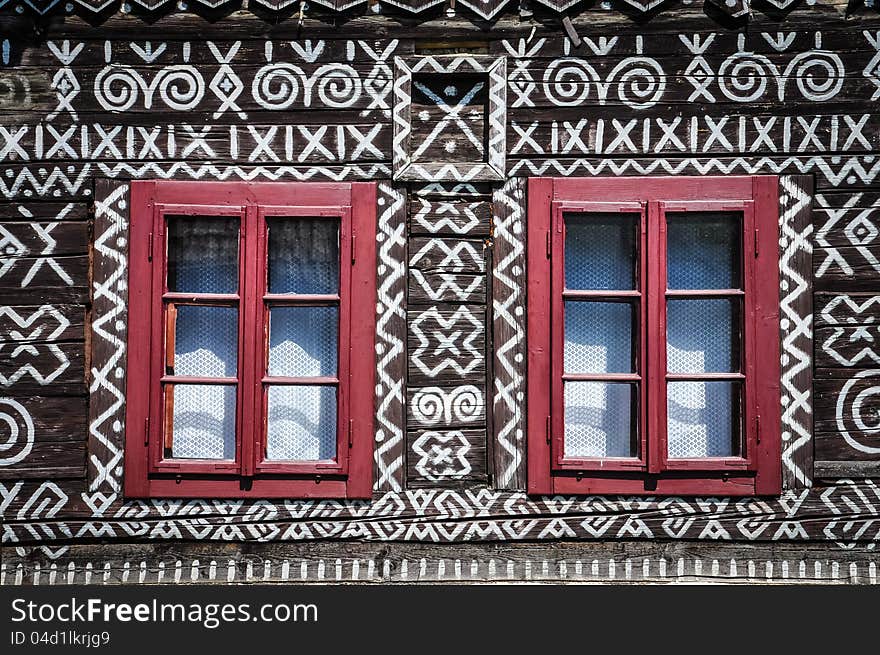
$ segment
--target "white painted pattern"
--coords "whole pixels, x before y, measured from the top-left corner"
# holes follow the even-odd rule
[[[416,390],[410,404],[410,408],[415,419],[420,425],[432,426],[455,423],[469,423],[477,420],[480,416],[484,403],[483,392],[474,385],[464,385],[448,390],[438,387],[427,387]]]
[[[406,315],[405,300],[405,263],[402,258],[405,246],[405,210],[406,194],[383,181],[379,185],[378,202],[378,289],[376,334],[377,376],[376,395],[377,399],[375,460],[377,475],[374,488],[379,491],[398,491],[402,488],[404,427],[400,418],[404,413],[404,372]],[[396,375],[388,369],[393,366],[402,373]]]
[[[863,364],[873,365],[880,364],[880,323],[876,320],[880,312],[880,296],[867,297],[861,302],[850,295],[836,295],[822,308],[821,317],[825,323],[836,326],[822,344],[822,350],[842,366],[853,367]],[[861,348],[849,356],[843,355],[839,350],[838,343],[846,333],[846,327],[852,327],[850,334],[845,337],[847,347],[852,348],[852,343],[863,344]]]
[[[479,55],[445,55],[439,56],[395,57],[395,64],[393,120],[394,124],[393,153],[394,180],[448,181],[464,182],[476,179],[503,179],[506,157],[506,116],[507,104],[506,57],[494,57]],[[453,124],[470,132],[470,128],[457,118],[462,106],[450,107],[435,94],[433,102],[444,111],[450,120],[439,122],[426,136],[415,130],[411,113],[413,76],[429,74],[446,75],[452,82],[456,74],[486,74],[488,84],[488,114],[487,135],[480,135],[480,143],[485,137],[486,145],[485,155],[480,160],[454,163],[420,161],[419,157],[427,147],[425,140],[432,142],[448,125]]]
[[[26,408],[19,402],[12,398],[0,398],[0,467],[7,467],[22,461],[31,451],[34,445],[35,433],[32,417]]]
[[[451,316],[445,316],[434,306],[419,314],[409,322],[409,329],[419,343],[408,359],[426,376],[432,379],[448,369],[453,369],[459,376],[465,376],[484,364],[485,356],[476,342],[484,333],[485,321],[474,315],[468,307],[462,306],[455,309]],[[431,363],[430,359],[442,357],[439,361]]]
[[[880,378],[866,386],[866,382],[880,377],[880,370],[873,369],[859,372],[846,381],[837,398],[835,417],[838,429],[848,445],[858,451],[873,455],[880,455],[880,417],[876,409],[876,397],[880,395]]]
[[[830,273],[841,273],[848,276],[854,275],[854,266],[862,260],[880,275],[880,262],[874,254],[874,245],[880,241],[877,237],[880,230],[873,220],[874,210],[880,207],[880,201],[875,202],[872,207],[861,209],[845,226],[840,223],[863,203],[863,194],[855,193],[850,196],[842,208],[830,208],[827,200],[821,195],[817,195],[817,204],[825,210],[827,218],[816,233],[816,244],[823,249],[824,258],[817,268],[815,275],[820,278]],[[840,247],[830,244],[829,235],[833,232],[842,232],[852,246],[851,252],[861,256],[860,261],[848,261]]]
[[[509,182],[493,194],[494,209],[493,214],[495,252],[506,251],[505,255],[494,260],[493,279],[499,283],[493,295],[493,322],[507,327],[511,335],[507,341],[494,344],[495,370],[493,403],[496,408],[502,406],[506,408],[506,421],[497,421],[498,411],[494,425],[497,443],[510,457],[505,469],[496,472],[498,487],[505,488],[510,484],[522,462],[525,438],[525,419],[523,408],[525,401],[525,380],[522,373],[525,360],[525,294],[520,282],[526,273],[519,268],[524,249],[525,221],[525,194],[521,185]],[[503,217],[498,210],[502,207],[506,210]]]
[[[412,451],[419,458],[415,465],[416,472],[425,479],[436,482],[466,477],[472,470],[471,465],[467,458],[472,446],[460,430],[442,431],[426,431],[420,434],[414,441],[412,445]]]
[[[802,227],[795,224],[795,218],[811,204],[812,198],[789,177],[783,176],[780,180],[780,316],[781,339],[782,464],[786,486],[811,486],[813,476],[795,461],[797,455],[804,449],[812,448],[812,426],[804,421],[812,415],[812,385],[805,388],[797,378],[804,372],[812,369],[813,317],[811,313],[804,314],[798,308],[799,300],[811,292],[810,259],[803,259],[802,254],[812,254],[812,220]],[[805,265],[797,264],[803,260]]]
[[[450,294],[458,301],[467,301],[470,297],[480,286],[483,281],[482,277],[478,276],[471,278],[465,285],[459,284],[458,278],[455,274],[443,273],[437,274],[440,284],[432,284],[419,269],[411,269],[410,273],[413,279],[425,293],[429,300],[436,302],[441,301]]]
[[[347,162],[365,159],[390,159],[390,153],[383,152],[378,142],[389,127],[381,123],[370,126],[348,125],[193,125],[184,122],[146,126],[126,126],[98,123],[84,123],[60,130],[49,124],[23,125],[12,128],[0,127],[0,161],[100,160],[107,161],[171,160],[179,157],[192,160],[228,157],[261,163]]]

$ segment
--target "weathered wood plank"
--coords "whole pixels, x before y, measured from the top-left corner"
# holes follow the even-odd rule
[[[876,262],[880,261],[880,243],[859,247],[854,246],[834,248],[814,247],[813,262],[815,281],[816,291],[832,290],[849,291],[874,290],[880,287],[880,266]]]
[[[815,472],[817,478],[833,479],[838,478],[854,479],[863,478],[873,478],[880,477],[880,462],[840,461],[821,461],[817,460],[815,463]]]
[[[866,325],[873,325],[877,320],[877,316],[880,311],[880,296],[876,292],[848,293],[820,293],[815,294],[816,317],[815,324],[817,328],[844,326],[850,327]]]
[[[822,432],[814,434],[815,455],[816,461],[821,460],[827,463],[834,462],[842,465],[852,462],[872,462],[880,466],[880,457],[877,452],[867,452],[852,447],[852,442],[872,448],[870,440],[866,439],[864,432],[849,433],[845,436],[842,432]]]
[[[80,343],[20,344],[19,343],[0,343],[0,391],[13,397],[38,395],[51,396],[82,395],[86,393],[84,366],[84,344]]]
[[[477,305],[461,305],[454,308],[434,306],[423,308],[410,308],[407,314],[408,331],[409,375],[410,384],[429,384],[441,380],[484,382],[486,367],[486,307]]]
[[[42,305],[40,306],[0,306],[0,342],[8,345],[30,343],[48,343],[64,341],[82,341],[84,337],[85,307],[76,305]]]
[[[484,245],[481,241],[441,238],[429,238],[415,237],[409,240],[409,266],[426,272],[443,273],[485,273],[485,266]]]
[[[391,157],[391,120],[365,123],[362,118],[354,124],[341,124],[333,113],[325,113],[326,122],[320,123],[321,112],[315,112],[300,123],[289,113],[280,122],[276,116],[264,117],[266,122],[250,121],[219,125],[207,114],[202,123],[195,122],[196,117],[190,116],[181,124],[178,116],[151,113],[117,119],[106,113],[88,117],[93,120],[66,128],[21,121],[3,129],[15,134],[15,149],[0,158],[0,162],[18,163],[33,162],[99,161],[104,162],[185,160],[190,162],[203,161],[236,161],[252,163],[322,163],[388,161]]]
[[[485,399],[485,388],[474,384],[446,384],[426,387],[408,386],[407,391],[407,419],[409,428],[440,429],[453,427],[472,428],[485,427],[486,414]]]
[[[0,295],[6,300],[6,292],[22,291],[35,287],[83,288],[88,286],[88,273],[89,261],[87,255],[57,255],[51,254],[47,256],[10,258],[5,261],[7,265],[0,276]]]
[[[526,231],[526,182],[521,178],[513,178],[495,193],[493,200],[494,227],[492,284],[493,348],[493,405],[492,409],[493,467],[496,486],[505,489],[524,489],[526,482],[526,463],[525,444],[526,416],[524,364],[526,355],[525,326],[526,257],[524,239]]]
[[[75,442],[68,441],[62,442],[35,442],[25,458],[21,461],[0,468],[0,479],[12,480],[19,479],[31,479],[35,478],[53,480],[68,478],[84,478],[86,468],[86,446],[85,435],[81,433],[79,441]]]
[[[407,435],[408,448],[407,467],[407,487],[467,487],[487,482],[486,439],[486,430],[442,430],[408,430]]]
[[[842,326],[823,328],[816,328],[814,337],[816,343],[815,362],[816,367],[831,367],[840,366],[852,368],[861,368],[869,366],[880,366],[880,323],[873,325],[865,325],[856,327]]]
[[[84,222],[32,223],[16,222],[18,223],[0,223],[0,238],[6,244],[3,253],[3,261],[8,263],[14,260],[50,254],[53,258],[71,255],[85,254],[88,249],[88,224]]]
[[[409,235],[483,236],[488,236],[491,228],[491,205],[487,202],[473,202],[454,200],[441,200],[431,201],[417,197],[410,206]]]
[[[1,549],[3,585],[135,584],[188,583],[204,584],[255,583],[346,583],[531,582],[684,582],[745,583],[768,582],[803,583],[876,583],[875,551],[865,546],[847,549],[831,549],[825,544],[754,543],[602,541],[509,544],[500,550],[478,543],[445,544],[342,542],[327,541],[316,543],[257,543],[253,544],[181,542],[163,543],[74,544],[55,560],[37,549],[23,551],[7,545]]]
[[[880,462],[880,434],[878,420],[880,416],[880,374],[877,369],[854,371],[843,369],[818,369],[827,373],[834,373],[835,377],[817,377],[814,383],[815,395],[815,412],[814,429],[816,434],[839,435],[836,441],[832,435],[817,440],[817,450],[821,446],[825,459],[829,459],[827,452],[834,452],[841,461],[871,459]]]
[[[448,303],[486,303],[486,280],[483,274],[472,275],[466,274],[438,273],[423,273],[420,269],[411,268],[408,277],[409,282],[408,289],[410,306],[421,304]]]
[[[22,221],[31,222],[80,221],[86,221],[88,217],[88,205],[84,203],[27,202],[18,202],[16,203],[0,203],[0,222]]]
[[[127,379],[116,372],[124,370],[126,351],[128,308],[127,266],[129,239],[128,227],[130,220],[130,185],[125,181],[98,179],[95,183],[95,203],[93,277],[95,288],[101,290],[94,295],[91,313],[89,341],[92,379],[88,410],[89,433],[88,438],[88,465],[87,476],[91,493],[116,494],[121,492],[119,475],[113,471],[121,467],[124,446],[125,402]]]
[[[406,325],[406,218],[407,212],[406,193],[386,182],[380,182],[378,189],[378,228],[377,267],[378,276],[376,337],[377,381],[375,398],[376,414],[375,489],[382,492],[403,490],[405,479],[405,433]]]

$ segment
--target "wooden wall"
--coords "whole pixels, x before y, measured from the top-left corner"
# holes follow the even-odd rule
[[[214,24],[172,13],[148,28],[136,17],[113,17],[96,27],[72,16],[34,28],[30,19],[0,14],[5,52],[0,69],[0,408],[15,437],[0,455],[4,546],[42,544],[44,555],[62,552],[69,541],[165,539],[255,540],[344,538],[421,541],[649,538],[657,539],[800,540],[855,543],[880,541],[878,474],[880,231],[880,20],[874,12],[841,18],[835,4],[795,10],[780,23],[757,14],[747,24],[720,25],[696,7],[666,12],[642,24],[590,10],[573,21],[579,47],[555,24],[505,16],[489,29],[462,21],[430,21],[417,25],[376,16],[333,25],[314,20],[271,25],[247,14],[233,14]],[[778,499],[528,499],[525,495],[523,408],[525,180],[529,176],[754,174],[799,176],[785,202],[783,289],[783,390],[785,495]],[[120,496],[121,424],[124,408],[125,265],[127,210],[125,179],[380,180],[379,284],[376,491],[373,503],[230,503],[222,501],[126,501]],[[506,182],[468,175],[461,133],[435,134],[436,145],[458,166],[442,180],[396,181],[394,58],[434,54],[438,39],[468,42],[456,51],[507,58],[503,129]],[[414,99],[412,143],[427,137],[440,116],[424,94]]]

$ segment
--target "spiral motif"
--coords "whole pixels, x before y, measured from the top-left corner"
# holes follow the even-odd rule
[[[429,387],[420,390],[415,394],[411,402],[411,408],[416,419],[422,424],[433,425],[439,423],[444,417],[445,413],[445,395],[442,389],[438,387]]]
[[[25,458],[31,452],[34,442],[34,427],[32,419],[28,411],[18,402],[10,398],[0,398],[0,467],[13,465]]]
[[[252,85],[252,95],[255,101],[267,110],[283,110],[288,108],[298,99],[300,88],[300,78],[304,76],[302,70],[290,64],[278,63],[265,65],[255,75]]]
[[[318,97],[324,106],[336,108],[344,108],[353,106],[362,95],[362,83],[358,73],[352,67],[345,65],[329,64],[321,67],[316,71],[310,81],[310,88],[317,87]],[[307,98],[307,104],[310,103],[311,98]]]
[[[778,72],[775,66],[767,58],[762,55],[741,52],[730,56],[723,62],[718,70],[718,83],[721,90],[727,98],[737,102],[751,102],[761,97],[766,91],[768,77],[778,77]]]
[[[140,89],[144,81],[131,69],[119,69],[111,67],[106,67],[95,77],[94,88],[95,96],[104,109],[112,111],[126,111],[132,107],[140,96]]]
[[[194,108],[202,99],[204,95],[204,79],[195,67],[188,65],[180,65],[164,68],[153,81],[151,89],[158,85],[161,98],[169,108],[179,111],[187,111]]]
[[[800,54],[793,59],[787,68],[785,77],[788,78],[793,70],[795,76],[798,89],[805,98],[811,101],[826,101],[837,95],[840,91],[844,82],[845,69],[842,61],[836,54],[824,52],[806,52]]]
[[[880,413],[877,408],[878,402],[875,397],[880,395],[880,385],[864,386],[865,377],[880,377],[880,370],[862,371],[846,382],[838,397],[836,411],[837,426],[848,445],[858,451],[871,454],[880,454]],[[878,445],[870,445],[862,442],[869,439]]]
[[[594,83],[598,83],[600,78],[593,67],[583,60],[573,59],[557,59],[552,62],[545,71],[543,79],[545,94],[550,101],[559,106],[577,106],[589,99],[590,91]]]
[[[442,421],[448,424],[455,420],[463,422],[470,422],[476,420],[479,416],[483,402],[482,393],[479,388],[473,385],[466,385],[456,388],[448,393],[439,387],[429,387],[421,389],[415,394],[411,402],[411,409],[416,420],[425,425],[434,425]]]
[[[455,389],[449,396],[450,404],[451,405],[449,414],[455,418],[463,422],[471,422],[478,418],[482,404],[482,395],[479,389],[473,385],[466,385]]]
[[[618,99],[626,105],[636,109],[645,109],[654,105],[662,98],[666,84],[666,76],[664,71],[656,61],[643,57],[633,57],[623,61],[612,70],[608,78],[609,83],[614,81],[618,82],[617,91]]]

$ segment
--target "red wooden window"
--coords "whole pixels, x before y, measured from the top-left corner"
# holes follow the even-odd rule
[[[531,179],[529,184],[528,285],[528,363],[529,489],[531,493],[637,493],[692,495],[757,495],[778,493],[781,488],[780,435],[777,177]]]
[[[374,367],[373,346],[375,303],[375,184],[136,181],[131,184],[129,324],[125,472],[125,495],[133,497],[369,497],[371,493]]]

